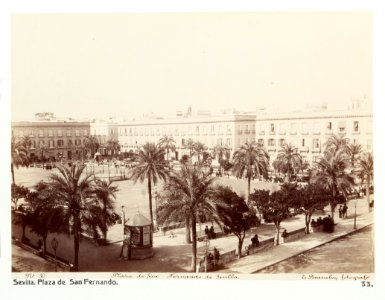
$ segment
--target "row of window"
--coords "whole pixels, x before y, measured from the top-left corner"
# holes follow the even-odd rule
[[[285,139],[277,139],[279,140],[273,139],[267,139],[267,145],[268,149],[271,148],[276,147],[277,145],[280,147],[284,146],[287,143]],[[312,149],[320,150],[320,139],[316,138],[315,138],[310,141]],[[301,148],[309,147],[308,143],[309,141],[305,139],[302,139],[301,142],[300,149],[298,150],[301,150]],[[258,139],[257,142],[262,145],[265,146],[265,140],[263,139]]]
[[[212,125],[208,126],[204,125],[191,126],[165,127],[127,127],[123,127],[119,128],[119,135],[121,136],[125,135],[136,136],[140,135],[141,136],[145,135],[146,136],[153,135],[151,136],[158,135],[156,136],[165,135],[176,135],[174,136],[183,135],[197,135],[204,134],[202,135],[213,134],[232,134],[232,126],[229,124],[225,125],[216,125],[218,126]]]
[[[314,134],[321,134],[321,122],[313,122],[312,124],[307,122],[303,122],[300,124],[294,122],[289,124],[289,134],[297,134],[297,132],[300,128],[302,134],[308,134],[310,131]],[[277,132],[280,134],[286,134],[287,128],[288,123],[280,123],[277,131],[276,123],[270,123],[268,124],[264,123],[260,123],[258,129],[258,134],[264,134],[267,132],[270,134],[276,134]],[[328,121],[329,122],[325,122],[325,128],[324,132],[329,133],[333,132],[346,133],[347,129],[347,121],[332,122]],[[351,126],[353,133],[359,133],[361,129],[361,125],[359,121],[352,121]],[[371,132],[371,124],[368,120],[367,132]]]
[[[31,141],[31,149],[35,149],[38,147],[46,146],[49,148],[55,148],[55,143],[58,148],[65,147],[69,147],[85,145],[86,143],[86,139],[83,140],[83,141],[80,139],[75,139],[74,141],[72,140],[67,140],[67,142],[66,144],[64,140],[48,140],[48,143],[45,143],[45,141],[41,140],[37,142],[36,140]]]
[[[23,131],[21,130],[16,133],[19,137],[27,136],[32,137],[53,137],[55,136],[60,137],[65,136],[69,137],[75,135],[73,136],[80,137],[81,135],[86,136],[88,136],[88,131],[87,129],[81,130],[45,130],[41,129],[36,131],[32,130]]]

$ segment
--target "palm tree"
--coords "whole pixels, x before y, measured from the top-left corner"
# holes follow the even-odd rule
[[[101,231],[102,231],[104,241],[108,240],[107,239],[107,229],[110,224],[111,226],[113,221],[111,217],[114,212],[114,201],[116,198],[116,194],[118,190],[117,186],[112,185],[112,182],[108,182],[104,180],[96,180],[96,195],[97,199],[101,202],[102,206],[102,215],[103,219]]]
[[[224,161],[229,161],[230,157],[230,150],[227,146],[218,144],[214,147],[212,154],[215,159],[216,157],[221,168]]]
[[[314,183],[318,183],[322,186],[327,189],[331,192],[331,200],[330,205],[332,216],[333,221],[334,219],[334,211],[338,201],[337,197],[341,192],[347,194],[351,189],[354,184],[354,179],[346,170],[350,163],[348,155],[345,153],[344,149],[340,148],[334,153],[335,149],[331,151],[325,151],[323,157],[316,164],[317,169],[314,175],[311,180]]]
[[[115,152],[119,151],[120,149],[119,141],[115,139],[112,138],[107,141],[107,147],[106,145],[107,150],[109,150],[112,155],[115,155]]]
[[[351,167],[353,172],[355,168],[355,163],[356,163],[359,157],[362,153],[362,151],[363,149],[361,144],[357,143],[349,143],[347,146],[347,152],[350,157]]]
[[[170,170],[167,162],[164,158],[164,150],[158,147],[153,143],[145,143],[141,148],[138,153],[134,153],[134,157],[137,164],[131,169],[132,173],[131,177],[135,183],[138,181],[143,182],[147,178],[148,191],[149,197],[149,209],[151,221],[153,225],[152,195],[152,183],[155,185],[158,181],[158,179],[166,180],[169,174]]]
[[[194,153],[195,142],[191,139],[189,139],[186,141],[186,145],[185,143],[184,148],[189,150],[189,156],[190,160],[191,160]]]
[[[186,221],[186,230],[189,230],[187,224],[191,224],[192,238],[192,264],[191,268],[192,272],[196,271],[197,240],[196,225],[200,217],[204,216],[209,219],[219,222],[219,218],[216,214],[215,204],[211,199],[215,191],[213,184],[215,179],[201,169],[200,165],[194,165],[190,162],[181,165],[181,170],[177,173],[171,174],[162,194],[161,193],[162,204],[158,207],[159,216],[159,220],[165,223]]]
[[[41,142],[37,150],[38,153],[40,153],[42,162],[42,167],[44,170],[45,155],[43,155],[47,152],[48,148],[45,144],[44,142]]]
[[[370,187],[374,172],[373,171],[373,157],[371,153],[366,153],[359,161],[359,173],[361,178],[366,179],[366,198],[367,196],[368,208],[370,212]]]
[[[193,146],[193,151],[192,155],[197,155],[198,163],[200,163],[201,159],[201,155],[206,152],[207,147],[202,143],[198,141],[199,142],[195,142]]]
[[[248,183],[247,200],[249,200],[250,192],[250,187],[251,179],[255,176],[261,176],[267,177],[268,172],[269,160],[269,156],[265,149],[259,144],[255,142],[246,143],[233,153],[233,173],[237,178],[241,178],[245,177]]]
[[[167,154],[167,160],[169,160],[169,151],[174,152],[176,151],[175,140],[170,136],[164,135],[159,141],[158,146],[165,150]]]
[[[100,147],[100,143],[98,138],[95,136],[88,136],[85,140],[85,148],[89,151],[90,151],[91,156],[94,157],[95,153],[96,153],[98,148]]]
[[[347,151],[347,147],[349,143],[348,139],[344,136],[346,135],[338,135],[332,134],[325,143],[324,145],[325,149],[325,151],[334,152],[336,152],[340,150],[343,151]]]
[[[274,163],[273,164],[277,170],[278,171],[284,174],[287,174],[288,181],[290,181],[291,175],[292,175],[299,171],[299,169],[302,163],[302,159],[301,155],[297,152],[297,148],[290,144],[285,143],[281,148]]]
[[[59,164],[58,173],[50,174],[50,180],[46,183],[47,187],[42,192],[46,198],[51,200],[45,203],[45,209],[61,209],[62,224],[67,227],[70,232],[72,231],[74,238],[74,259],[73,263],[75,272],[79,270],[79,262],[78,258],[79,254],[80,238],[82,232],[87,229],[92,228],[97,224],[101,224],[101,211],[99,208],[98,201],[95,196],[94,185],[90,175],[86,176],[84,173],[84,165],[79,166],[73,165],[69,168]]]
[[[20,166],[28,166],[29,161],[28,156],[28,151],[25,144],[24,145],[23,140],[17,140],[17,138],[13,135],[12,134],[11,141],[11,165],[12,181],[14,185],[15,183],[14,171],[14,167],[18,168]]]

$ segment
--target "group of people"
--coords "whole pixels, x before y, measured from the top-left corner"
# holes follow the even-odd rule
[[[205,234],[208,240],[209,239],[214,239],[216,238],[216,234],[214,230],[214,227],[212,226],[211,225],[210,230],[206,224],[205,230]]]
[[[346,204],[342,205],[340,205],[338,212],[339,210],[339,218],[347,218],[347,212],[348,208]]]
[[[323,228],[321,229],[325,232],[333,232],[334,228],[334,224],[333,220],[329,214],[328,216],[323,218],[320,217],[315,221],[313,218],[310,224],[314,232],[317,228]]]

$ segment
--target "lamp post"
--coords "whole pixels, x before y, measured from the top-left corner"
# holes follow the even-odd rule
[[[54,251],[55,255],[55,272],[57,272],[57,251],[56,253],[58,246],[59,242],[58,241],[55,237],[51,240],[51,245]]]
[[[204,240],[205,242],[205,273],[207,273],[207,269],[208,253],[208,249],[210,242],[206,235]]]
[[[122,212],[122,218],[123,232],[123,236],[125,233],[125,229],[124,231],[125,227],[125,218],[124,205],[121,206]]]

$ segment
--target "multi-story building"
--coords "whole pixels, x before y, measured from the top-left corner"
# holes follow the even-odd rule
[[[322,110],[322,111],[307,112],[258,114],[256,118],[256,140],[265,146],[269,153],[272,162],[273,161],[284,143],[290,143],[297,147],[302,157],[312,164],[321,156],[324,150],[324,145],[327,140],[332,134],[343,135],[352,143],[356,142],[363,146],[363,151],[372,151],[372,115],[371,111],[357,110],[333,111]]]
[[[246,142],[255,141],[255,115],[228,114],[213,116],[193,116],[165,119],[147,119],[122,122],[118,124],[118,139],[121,146],[121,151],[126,152],[137,149],[143,144],[147,142],[151,142],[158,143],[163,135],[172,136],[176,143],[177,150],[173,155],[177,160],[184,154],[188,154],[188,150],[185,147],[188,140],[191,139],[196,142],[201,142],[207,146],[208,150],[212,150],[216,144],[226,145],[232,152]]]
[[[60,158],[69,159],[77,159],[82,147],[84,147],[86,138],[90,135],[90,122],[79,122],[71,120],[67,121],[51,120],[48,117],[45,121],[22,122],[12,122],[12,134],[17,138],[28,137],[31,142],[30,151],[29,151],[31,160],[40,159],[44,156],[44,159],[53,160]]]

